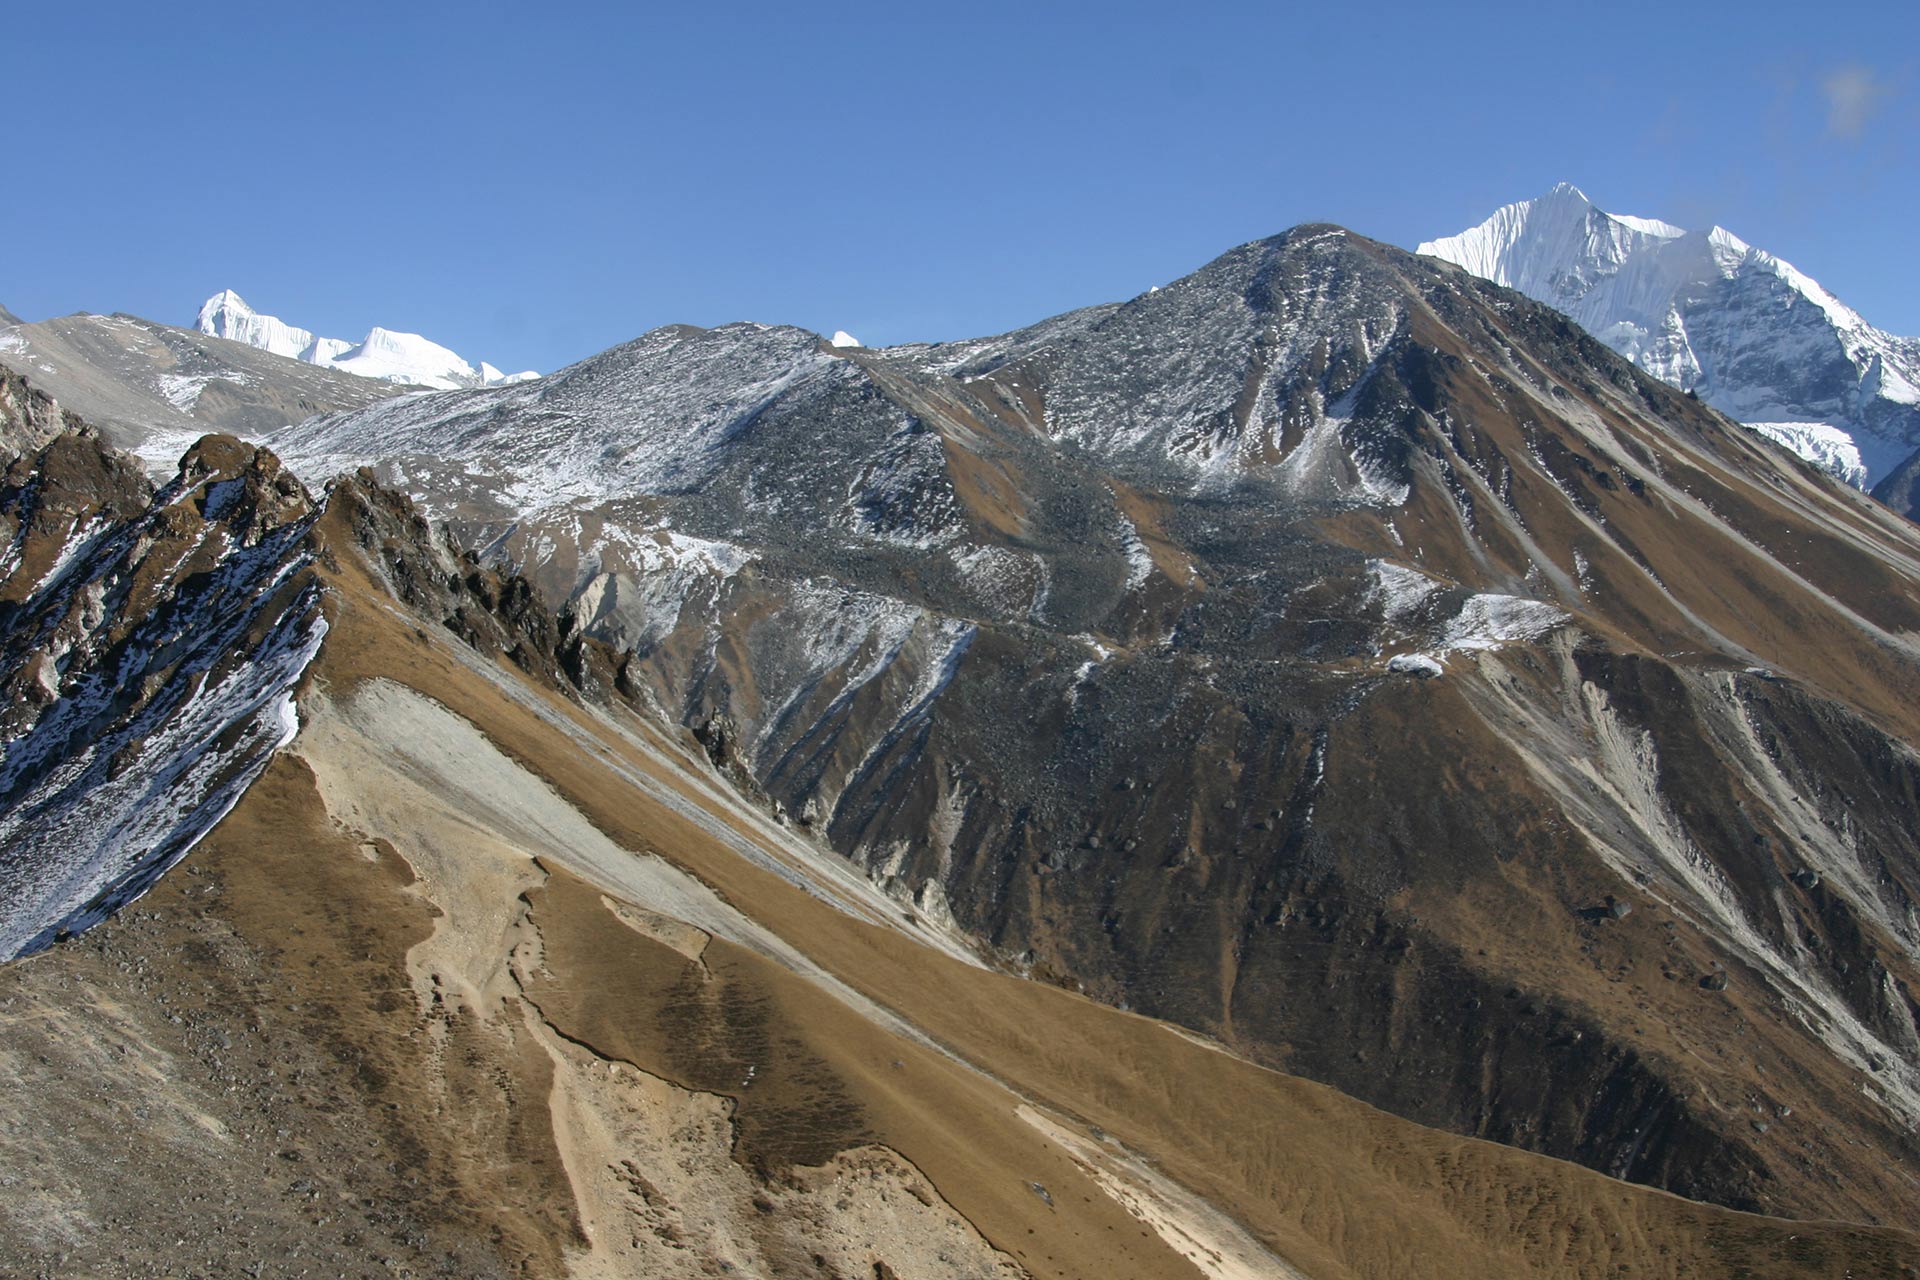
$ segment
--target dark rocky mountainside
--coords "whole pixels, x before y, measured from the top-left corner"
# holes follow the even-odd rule
[[[955,925],[1020,970],[1207,1033],[1251,1058],[1325,1081],[1400,1115],[1744,1209],[1878,1221],[1905,1221],[1920,1160],[1917,794],[1920,542],[1913,527],[1613,355],[1559,314],[1463,272],[1321,225],[1241,247],[1165,289],[982,342],[868,351],[834,349],[804,331],[749,325],[661,330],[533,384],[397,400],[279,432],[273,444],[311,477],[370,463],[487,556],[518,568],[624,661],[621,688],[683,726],[762,803],[860,863],[916,914]]]

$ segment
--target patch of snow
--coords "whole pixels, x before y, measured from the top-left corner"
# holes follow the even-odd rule
[[[1427,649],[1438,656],[1457,651],[1497,648],[1507,644],[1537,641],[1568,620],[1568,615],[1553,606],[1532,599],[1493,593],[1470,594],[1450,618],[1427,624],[1436,628]],[[1372,581],[1363,600],[1379,608],[1383,621],[1406,629],[1419,625],[1420,617],[1448,589],[1446,584],[1422,572],[1375,558],[1367,563]]]
[[[604,532],[603,560],[608,549],[619,548],[633,572],[601,572],[588,577],[574,597],[573,605],[582,623],[631,647],[654,642],[673,631],[693,594],[702,587],[713,591],[752,561],[751,553],[732,544],[693,537],[662,526],[634,531],[611,525]]]
[[[1468,598],[1458,613],[1442,630],[1438,651],[1444,653],[1460,650],[1492,649],[1511,643],[1524,643],[1539,640],[1566,621],[1568,616],[1559,609],[1536,600],[1500,594],[1476,594]]]
[[[1315,416],[1299,443],[1280,461],[1279,474],[1283,487],[1296,496],[1323,501],[1379,507],[1403,506],[1410,495],[1410,486],[1392,477],[1363,450],[1350,450],[1346,438],[1360,394],[1373,374],[1378,353],[1370,351],[1363,333],[1361,347],[1370,360],[1367,372],[1349,389]]]
[[[946,453],[939,434],[908,421],[885,442],[879,454],[849,483],[842,524],[862,536],[902,546],[929,549],[952,543],[963,531],[962,509],[946,469]]]
[[[1128,567],[1124,590],[1130,592],[1145,584],[1155,570],[1153,558],[1132,520],[1121,513],[1119,520],[1121,540]]]
[[[990,606],[1009,614],[1024,613],[1031,601],[1039,577],[1031,553],[1019,553],[998,545],[960,542],[950,548],[948,554],[956,569],[976,596]]]
[[[163,374],[159,376],[159,388],[163,397],[176,408],[186,413],[193,411],[203,391],[212,382],[223,381],[239,385],[248,385],[254,380],[251,376],[240,370],[223,369],[217,372],[193,375]]]
[[[1368,568],[1373,580],[1366,598],[1369,603],[1378,603],[1384,620],[1400,623],[1415,614],[1436,594],[1444,589],[1443,584],[1423,572],[1384,560],[1375,559],[1368,562]]]
[[[843,330],[838,330],[832,336],[830,341],[832,346],[836,348],[860,348],[864,345],[851,334]]]
[[[1413,653],[1397,655],[1390,659],[1387,665],[1388,672],[1426,678],[1438,677],[1444,674],[1444,667],[1438,660],[1426,654]]]

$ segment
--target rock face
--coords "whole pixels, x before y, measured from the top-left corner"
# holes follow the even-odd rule
[[[868,351],[769,326],[661,330],[525,387],[421,396],[305,423],[273,441],[309,477],[368,463],[615,651],[624,693],[700,736],[710,757],[764,803],[859,863],[916,916],[955,924],[1023,972],[1207,1032],[1255,1059],[1324,1080],[1398,1114],[1742,1208],[1898,1220],[1920,1101],[1914,998],[1920,861],[1911,831],[1920,726],[1906,691],[1920,666],[1920,543],[1909,525],[1619,358],[1556,312],[1463,272],[1320,225],[1240,247],[1168,288],[977,342]],[[1755,1133],[1748,1113],[1785,1106],[1795,1133]],[[1787,880],[1804,865],[1823,877],[1810,894]],[[1737,975],[1724,991],[1697,984],[1720,966]],[[1631,915],[1583,916],[1611,894]]]
[[[1440,257],[1563,311],[1612,348],[1671,385],[1695,392],[1708,403],[1859,488],[1880,481],[1920,446],[1920,339],[1898,337],[1876,329],[1800,271],[1718,227],[1695,233],[1656,220],[1609,214],[1595,207],[1577,188],[1563,183],[1536,200],[1505,206],[1477,228],[1420,245],[1418,252]]]
[[[0,461],[9,462],[23,454],[35,453],[62,432],[86,429],[83,421],[58,406],[51,397],[30,384],[27,379],[9,369],[0,368]]]
[[[138,453],[156,473],[171,475],[182,453],[204,433],[222,432],[253,436],[321,412],[357,407],[398,393],[393,383],[303,364],[237,343],[124,315],[102,316],[78,314],[0,330],[0,365],[97,428],[111,444]]]

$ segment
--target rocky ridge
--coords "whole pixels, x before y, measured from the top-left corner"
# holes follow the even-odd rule
[[[90,435],[66,434],[14,462],[0,484],[0,566],[0,665],[8,700],[0,725],[0,859],[9,888],[0,915],[0,958],[35,951],[112,913],[140,894],[221,819],[294,731],[291,692],[325,632],[314,589],[299,582],[299,546],[314,510],[297,482],[258,452],[231,439],[206,441],[189,452],[176,479],[156,494],[129,457],[105,452]]]

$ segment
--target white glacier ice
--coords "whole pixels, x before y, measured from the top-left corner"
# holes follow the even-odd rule
[[[285,357],[370,378],[448,390],[520,382],[539,377],[533,371],[505,374],[483,361],[477,368],[453,351],[416,334],[403,333],[375,327],[358,343],[319,336],[253,310],[237,293],[227,289],[208,298],[196,317],[196,328],[202,332],[240,342]]]
[[[1719,227],[1691,232],[1661,221],[1612,214],[1599,209],[1577,188],[1564,182],[1537,199],[1504,206],[1476,228],[1419,245],[1417,252],[1446,260],[1565,312],[1603,342],[1658,378],[1699,395],[1706,402],[1850,484],[1862,487],[1893,469],[1920,444],[1920,341],[1878,330],[1803,272]]]

